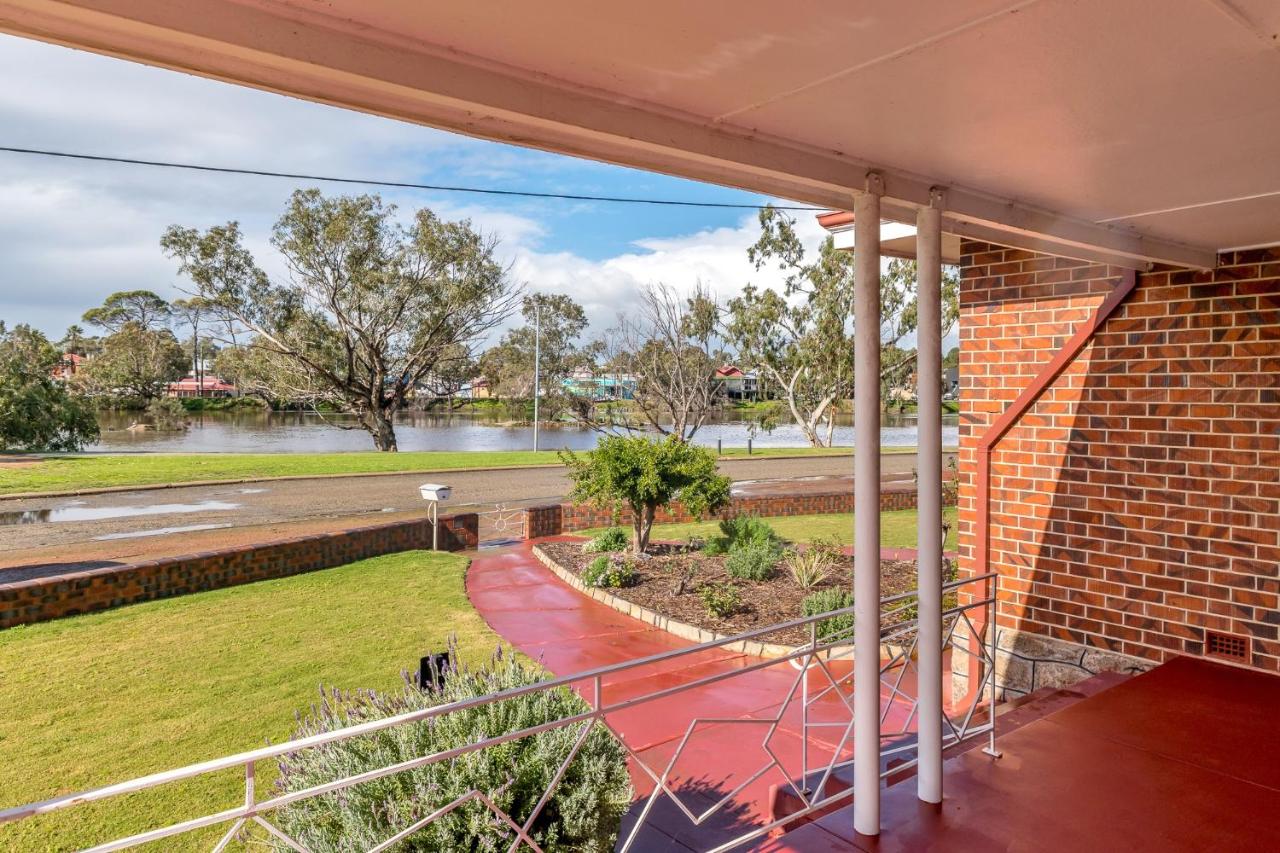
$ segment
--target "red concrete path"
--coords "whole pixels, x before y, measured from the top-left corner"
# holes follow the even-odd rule
[[[662,774],[694,718],[737,721],[699,723],[672,770],[669,784],[695,813],[705,811],[769,761],[761,743],[796,683],[797,672],[787,661],[611,714],[607,721],[620,738],[655,772]],[[505,550],[479,554],[468,571],[467,588],[472,602],[486,621],[507,641],[560,676],[691,646],[686,642],[584,596],[561,582],[532,556],[529,542]],[[696,828],[663,796],[646,824],[645,844],[638,849],[671,850],[707,849],[768,820],[770,787],[800,774],[800,693],[798,689],[768,744],[789,772],[775,768],[746,787],[717,817]],[[717,674],[730,673],[762,660],[722,650],[706,650],[610,675],[604,682],[602,699],[609,704]],[[828,760],[844,732],[843,727],[830,727],[810,736],[811,765]],[[846,722],[851,714],[834,692],[812,710],[816,718]],[[632,775],[639,797],[650,795],[654,783],[633,762]],[[847,758],[852,752],[851,739],[840,753]]]

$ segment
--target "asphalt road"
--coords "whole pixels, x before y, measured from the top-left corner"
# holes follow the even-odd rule
[[[414,474],[348,478],[323,478],[230,485],[150,489],[71,498],[0,500],[0,582],[18,579],[18,574],[4,569],[40,566],[47,571],[116,563],[198,551],[258,540],[335,530],[423,514],[425,508],[417,487],[432,476]],[[510,470],[442,473],[437,477],[454,488],[449,510],[527,505],[558,500],[570,487],[560,467]],[[849,457],[725,460],[719,467],[737,482],[851,475]],[[915,455],[885,455],[881,466],[886,475],[911,473]]]

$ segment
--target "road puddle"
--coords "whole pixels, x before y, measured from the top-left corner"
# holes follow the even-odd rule
[[[142,506],[122,506],[90,507],[79,505],[68,505],[54,508],[4,512],[0,514],[0,526],[83,521],[216,511],[228,511],[240,508],[241,504],[232,502],[211,500],[193,503],[158,504]]]
[[[150,537],[197,531],[219,529],[231,527],[230,522],[220,524],[201,524],[167,527],[141,531],[114,533],[93,537],[93,541],[103,541]]]

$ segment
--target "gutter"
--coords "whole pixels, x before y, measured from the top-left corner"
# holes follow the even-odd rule
[[[1137,273],[1132,270],[1124,270],[1118,283],[1099,306],[1092,317],[1083,324],[1005,411],[996,420],[979,439],[977,468],[976,575],[984,575],[990,573],[990,516],[991,488],[990,479],[991,457],[998,444],[1028,410],[1043,394],[1058,376],[1070,365],[1106,322],[1124,302],[1137,286]]]

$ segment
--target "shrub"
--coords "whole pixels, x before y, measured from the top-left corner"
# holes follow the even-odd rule
[[[819,590],[807,596],[802,600],[802,615],[807,617],[844,609],[852,606],[853,598],[851,591],[839,588]],[[818,640],[828,639],[847,633],[852,629],[854,622],[852,614],[843,614],[816,623],[816,636]]]
[[[270,818],[286,833],[315,853],[370,849],[427,814],[474,789],[483,792],[519,824],[526,820],[579,734],[581,727],[569,725],[281,807]],[[564,688],[538,692],[282,756],[276,789],[283,794],[583,712],[588,704]],[[622,815],[633,797],[623,748],[602,724],[594,727],[551,798],[531,828],[531,835],[546,851],[612,851]],[[422,691],[408,683],[398,692],[383,695],[370,691],[328,693],[300,723],[296,738],[541,681],[541,670],[499,650],[487,669],[452,671],[440,690]],[[475,800],[442,817],[398,844],[396,851],[505,851],[515,839],[511,829]],[[268,839],[278,851],[284,849],[278,841]]]
[[[171,397],[159,397],[154,399],[147,405],[146,416],[155,430],[159,432],[174,432],[186,429],[186,411],[181,401]]]
[[[700,588],[699,593],[703,604],[709,615],[719,618],[724,618],[733,614],[739,609],[740,599],[737,589],[731,583],[709,583]]]
[[[757,516],[747,515],[739,515],[719,521],[721,535],[708,541],[704,551],[709,554],[715,555],[728,553],[737,546],[752,543],[763,543],[778,544],[781,540],[769,524]]]
[[[573,483],[570,499],[615,509],[623,505],[631,510],[633,521],[633,547],[637,556],[646,550],[656,510],[678,499],[694,517],[713,512],[728,503],[730,496],[730,479],[717,473],[714,453],[687,443],[675,436],[654,440],[641,436],[604,436],[595,449],[583,455],[561,450],[560,456],[566,467],[566,474]]]
[[[748,540],[736,544],[730,549],[725,563],[725,567],[730,576],[744,580],[765,581],[773,576],[782,554],[781,545],[772,541]]]
[[[581,574],[582,581],[589,586],[603,588],[621,588],[634,585],[638,579],[634,566],[630,561],[622,560],[602,554],[594,559]]]
[[[41,332],[23,324],[8,331],[0,321],[0,452],[17,451],[77,451],[99,438],[99,428],[90,406],[81,398],[71,395],[66,384],[54,379],[52,375],[63,357]]]
[[[624,529],[617,527],[612,527],[601,532],[584,544],[583,551],[590,553],[611,553],[625,550],[630,543],[628,534]]]
[[[838,546],[832,542],[819,539],[813,541],[809,547],[803,550],[795,549],[788,551],[783,560],[793,580],[800,589],[808,590],[820,584],[838,563],[840,554]]]

